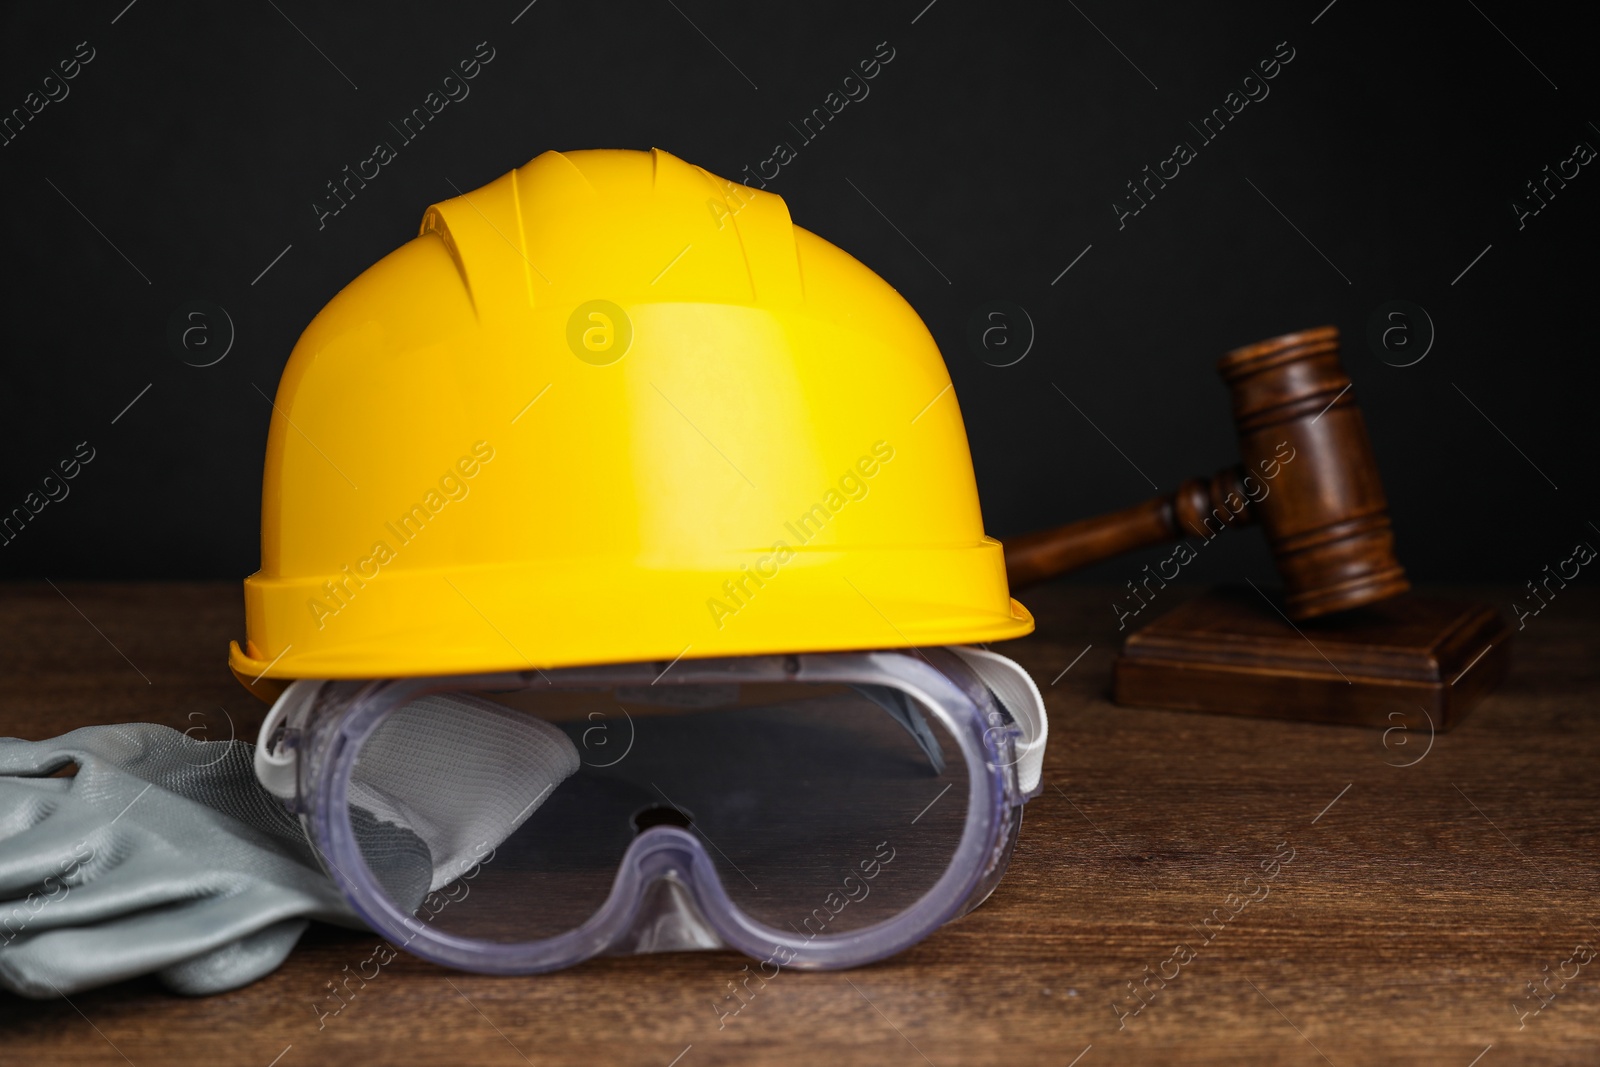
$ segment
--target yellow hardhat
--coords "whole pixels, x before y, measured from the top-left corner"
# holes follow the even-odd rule
[[[984,535],[968,445],[948,372],[922,320],[888,284],[845,252],[792,223],[780,197],[728,182],[662,151],[600,150],[545,154],[480,189],[430,207],[417,237],[379,261],[334,297],[301,335],[282,376],[270,424],[264,478],[260,571],[245,580],[247,641],[231,645],[232,671],[264,698],[295,678],[395,677],[722,656],[989,642],[1030,632],[1032,616],[1008,594],[1000,543]]]

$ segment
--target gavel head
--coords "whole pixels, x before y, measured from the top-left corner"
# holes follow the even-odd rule
[[[1396,558],[1387,504],[1362,415],[1350,392],[1351,382],[1340,365],[1338,329],[1329,325],[1262,341],[1230,352],[1219,362],[1219,371],[1231,389],[1244,474],[1263,486],[1250,496],[1252,511],[1265,533],[1285,585],[1287,614],[1299,620],[1365,605],[1407,591],[1410,586]]]

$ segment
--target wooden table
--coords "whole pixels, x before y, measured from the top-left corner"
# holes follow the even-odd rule
[[[891,961],[851,972],[779,975],[720,1031],[713,1003],[745,960],[725,952],[608,959],[544,977],[490,978],[454,973],[402,956],[319,1028],[317,1009],[335,976],[368,956],[376,936],[316,927],[280,971],[246,989],[213,998],[183,1000],[142,981],[43,1004],[0,995],[0,1063],[477,1064],[679,1064],[1080,1064],[1421,1064],[1600,1063],[1600,958],[1533,1000],[1526,985],[1572,969],[1575,944],[1600,949],[1600,731],[1597,727],[1600,598],[1573,587],[1518,634],[1510,680],[1455,731],[1428,741],[1426,730],[1382,731],[1116,708],[1104,698],[1117,641],[1108,590],[1060,585],[1029,591],[1040,632],[1006,647],[1045,688],[1053,722],[1044,794],[1032,803],[1008,878],[983,908]],[[0,596],[0,733],[41,739],[83,724],[153,720],[208,737],[253,736],[263,713],[224,669],[226,640],[242,633],[240,594],[235,584],[67,585],[9,585]],[[1130,984],[1158,973],[1138,1014]],[[1507,590],[1474,592],[1507,605]]]

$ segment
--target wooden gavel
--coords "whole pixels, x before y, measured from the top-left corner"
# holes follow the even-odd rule
[[[1211,477],[1187,480],[1174,492],[1116,512],[1005,541],[1005,564],[1012,586],[1026,585],[1135,549],[1190,537],[1213,538],[1225,525],[1261,524],[1285,586],[1285,610],[1294,619],[1306,619],[1375,602],[1407,591],[1411,587],[1395,556],[1388,509],[1364,421],[1350,393],[1351,382],[1340,364],[1338,329],[1328,326],[1281,336],[1234,350],[1219,362],[1218,369],[1231,391],[1242,462]]]

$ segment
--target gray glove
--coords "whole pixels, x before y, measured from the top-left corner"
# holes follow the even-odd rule
[[[254,779],[251,745],[236,741],[202,743],[160,724],[85,727],[44,743],[0,738],[0,871],[0,986],[28,997],[52,997],[152,972],[178,993],[215,993],[253,981],[279,966],[313,918],[359,928],[360,922],[317,863],[298,824]],[[74,763],[79,767],[75,777],[42,777]]]
[[[81,728],[47,742],[0,738],[0,987],[35,999],[63,995],[153,972],[174,992],[207,995],[247,985],[278,967],[313,919],[359,928],[363,925],[321,867],[299,824],[255,779],[252,745],[239,741],[202,742],[155,723]],[[389,747],[411,755],[410,765],[387,767],[377,758],[374,778],[351,783],[372,810],[352,806],[352,821],[364,858],[393,901],[414,908],[431,888],[458,878],[460,841],[469,836],[497,847],[579,763],[575,748],[559,729],[468,697],[431,697],[392,716]],[[463,793],[447,776],[477,767],[473,780],[510,810],[505,815],[477,804],[451,805],[443,799]],[[442,797],[439,809],[418,811],[381,800],[390,794]],[[74,777],[47,777],[71,763],[79,768]]]

